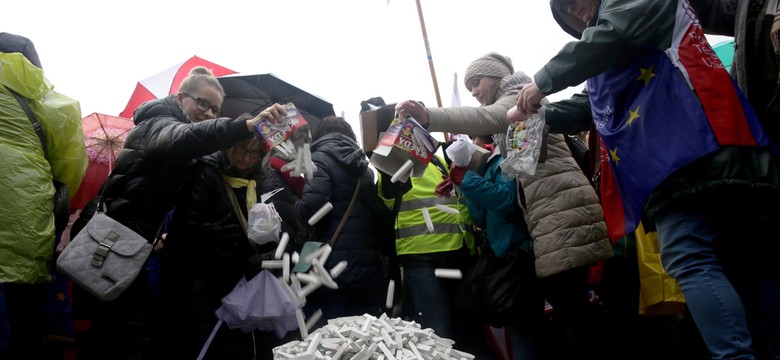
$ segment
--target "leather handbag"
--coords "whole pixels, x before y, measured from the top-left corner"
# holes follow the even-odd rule
[[[495,327],[502,327],[516,322],[533,314],[533,310],[542,304],[535,304],[533,294],[538,293],[538,280],[535,275],[533,251],[528,249],[516,249],[502,256],[495,256],[489,246],[482,246],[480,255],[470,269],[466,271],[456,293],[456,304],[473,316]]]

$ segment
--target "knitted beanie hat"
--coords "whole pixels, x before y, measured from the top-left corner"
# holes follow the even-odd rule
[[[477,76],[487,76],[499,78],[512,74],[514,70],[511,59],[509,57],[492,52],[487,54],[486,54],[475,60],[468,66],[465,73],[464,80],[466,87],[470,90],[468,83],[473,78]]]

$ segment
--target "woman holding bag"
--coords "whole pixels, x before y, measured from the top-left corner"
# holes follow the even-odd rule
[[[147,102],[136,110],[133,119],[136,125],[127,138],[112,174],[104,186],[103,194],[108,216],[120,222],[153,243],[162,223],[171,208],[178,190],[185,181],[194,160],[253,137],[254,125],[263,118],[280,119],[285,112],[284,108],[276,104],[249,120],[218,118],[225,92],[214,75],[204,67],[194,67],[182,82],[178,94]],[[97,303],[90,324],[93,337],[87,349],[86,358],[101,359],[109,355],[115,359],[143,359],[150,355],[151,328],[150,320],[155,308],[146,275],[143,269],[131,286],[115,300]]]
[[[276,248],[276,241],[258,245],[247,237],[246,225],[249,211],[260,199],[261,194],[272,189],[260,189],[263,175],[258,161],[264,156],[260,142],[255,138],[239,143],[227,150],[209,155],[198,160],[193,169],[191,181],[184,185],[178,198],[165,246],[162,251],[161,316],[162,331],[158,331],[161,358],[197,358],[208,337],[218,320],[214,311],[221,306],[221,299],[228,294],[242,278],[250,279],[261,270],[262,258],[270,258]],[[270,353],[273,339],[270,333],[255,331],[248,333],[222,325],[209,346],[204,359],[246,359],[262,353]],[[176,341],[169,334],[177,332]]]

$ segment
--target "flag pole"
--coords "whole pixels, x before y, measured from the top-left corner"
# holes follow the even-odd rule
[[[425,47],[430,71],[436,99],[438,107],[442,107],[442,103],[438,86],[436,75],[429,44],[423,15],[420,0],[416,0],[416,3],[418,15],[422,32]],[[446,132],[444,132],[444,137],[445,141],[449,141],[449,134]]]

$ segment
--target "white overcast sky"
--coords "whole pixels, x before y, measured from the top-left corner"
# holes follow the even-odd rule
[[[252,0],[190,1],[173,0],[97,1],[7,1],[0,5],[3,16],[0,30],[26,36],[35,43],[47,77],[59,92],[80,101],[83,116],[96,112],[117,115],[123,110],[138,81],[145,79],[195,55],[244,74],[273,73],[288,82],[333,103],[337,114],[343,114],[358,132],[360,101],[381,95],[388,104],[406,99],[423,100],[428,106],[437,105],[415,0],[320,0]],[[548,0],[420,0],[443,107],[451,104],[454,73],[458,73],[458,86],[462,105],[478,106],[463,84],[462,75],[469,63],[486,52],[495,51],[510,56],[516,69],[532,75],[572,38],[560,29],[551,16]],[[550,96],[553,101],[580,91],[578,87]],[[712,45],[729,38],[711,37]]]

